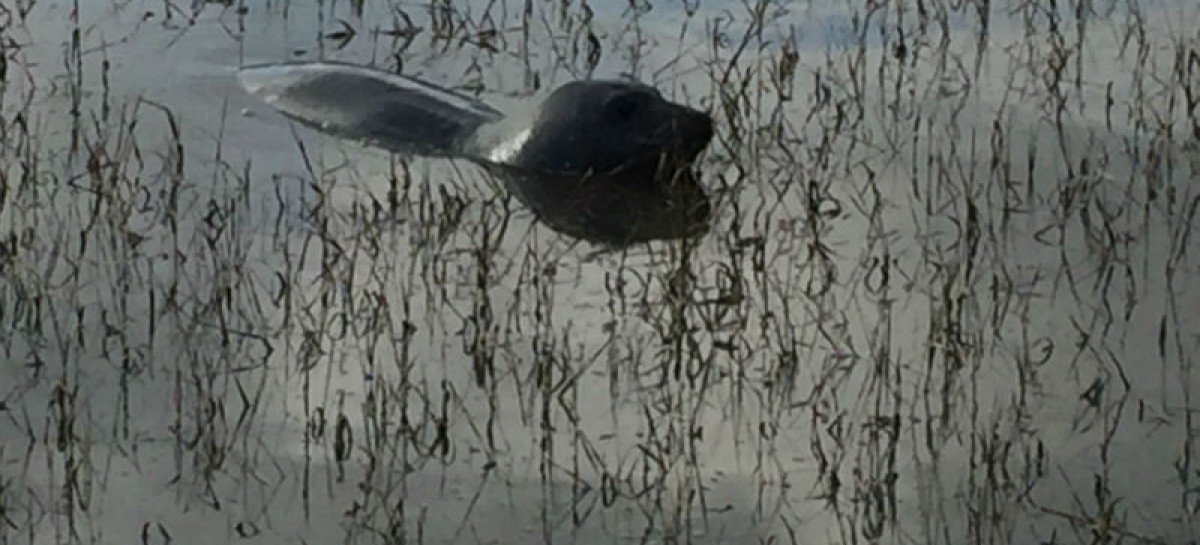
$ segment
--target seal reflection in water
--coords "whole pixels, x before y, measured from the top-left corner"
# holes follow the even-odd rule
[[[708,195],[697,182],[692,164],[714,135],[709,114],[667,100],[653,87],[626,81],[575,81],[559,87],[531,111],[505,114],[477,100],[421,80],[371,68],[328,62],[302,62],[251,66],[238,71],[242,87],[285,115],[325,133],[403,154],[468,159],[492,173],[546,225],[559,232],[590,241],[617,246],[640,242],[696,237],[707,232],[711,211]]]

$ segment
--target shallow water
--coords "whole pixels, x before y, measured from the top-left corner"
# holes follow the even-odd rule
[[[297,58],[330,58],[393,68],[397,42],[364,29],[392,26],[390,5],[369,1],[358,17],[351,3],[189,7],[138,1],[80,3],[78,56],[72,56],[72,5],[37,3],[25,24],[7,23],[3,35],[19,44],[5,73],[0,317],[6,326],[0,380],[0,543],[172,541],[509,543],[514,542],[1044,542],[1093,539],[1185,544],[1196,540],[1194,356],[1200,343],[1200,268],[1196,256],[1195,120],[1162,89],[1200,86],[1194,71],[1169,84],[1176,51],[1200,49],[1200,36],[1171,32],[1197,13],[1182,3],[1143,4],[1147,46],[1118,58],[1132,14],[1093,15],[1078,50],[1085,51],[1058,118],[1044,71],[1055,38],[1046,19],[994,6],[987,49],[979,49],[970,13],[955,14],[943,55],[937,25],[922,26],[914,11],[878,11],[861,35],[852,28],[863,7],[801,2],[770,9],[765,38],[797,33],[793,101],[773,95],[782,42],[752,37],[728,70],[750,20],[738,3],[706,3],[694,18],[667,2],[642,15],[597,7],[592,23],[604,50],[594,74],[635,73],[674,99],[715,109],[719,134],[703,160],[703,180],[720,202],[718,222],[685,260],[694,275],[680,305],[667,289],[684,259],[680,245],[660,244],[607,254],[546,230],[471,165],[393,157],[293,126],[237,89],[233,70],[243,64]],[[429,12],[402,5],[425,32],[399,53],[406,71],[507,106],[587,72],[582,8],[562,14],[550,4],[536,6],[529,34],[507,29],[492,54],[460,41],[432,42]],[[476,3],[459,24],[519,30],[522,4]],[[714,79],[746,84],[736,115],[726,109]],[[343,29],[340,18],[359,32],[341,48],[323,35]],[[728,17],[716,52],[705,27]],[[896,63],[900,27],[905,30],[905,60]]]

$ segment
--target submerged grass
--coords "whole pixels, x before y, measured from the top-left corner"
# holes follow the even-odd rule
[[[425,6],[376,2],[235,4],[73,5],[69,28],[48,44],[38,5],[1,6],[0,287],[0,544],[255,539],[271,542],[546,542],[1195,543],[1199,506],[1193,365],[1200,341],[1197,245],[1200,41],[1187,5],[1098,2],[913,2],[832,4],[760,0],[716,5],[438,1]],[[142,68],[105,35],[165,44],[173,60],[209,52],[197,43],[222,39],[231,64],[252,47],[381,64],[413,73],[447,71],[449,84],[490,96],[521,95],[578,77],[626,72],[713,112],[719,131],[701,166],[720,216],[703,240],[598,253],[533,224],[519,204],[470,167],[373,154],[274,123],[226,82],[217,93],[185,75]],[[271,29],[282,22],[318,30],[279,48]],[[166,92],[142,91],[168,76],[182,79]]]

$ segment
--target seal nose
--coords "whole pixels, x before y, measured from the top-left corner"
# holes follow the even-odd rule
[[[677,124],[676,134],[680,135],[680,149],[686,153],[686,159],[690,160],[707,146],[714,135],[714,122],[710,115],[702,111],[687,108],[685,115],[681,116]]]
[[[706,143],[714,136],[714,122],[711,116],[704,112],[698,111],[694,111],[694,115],[692,116],[697,127],[697,131],[700,135],[702,140]]]

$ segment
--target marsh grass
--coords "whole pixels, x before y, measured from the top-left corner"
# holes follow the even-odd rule
[[[231,540],[378,543],[470,542],[1193,543],[1199,502],[1193,364],[1200,339],[1196,256],[1200,44],[1194,7],[1103,2],[855,3],[848,7],[760,0],[722,4],[438,2],[423,7],[379,2],[334,3],[73,5],[68,29],[48,5],[21,2],[0,12],[3,142],[0,148],[0,543]],[[490,100],[512,100],[572,78],[624,73],[658,84],[669,97],[710,108],[719,130],[701,165],[719,211],[712,233],[698,241],[599,251],[541,228],[497,183],[467,165],[386,156],[279,123],[224,81],[216,89],[185,73],[190,49],[210,55],[215,43],[229,65],[256,50],[317,54],[435,75]],[[271,27],[282,21],[313,32],[279,42]],[[141,88],[172,74],[181,80],[156,93]],[[140,39],[168,61],[135,56]]]

